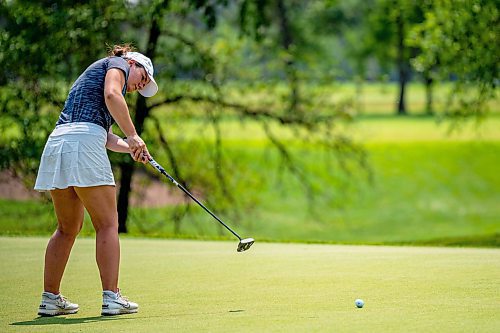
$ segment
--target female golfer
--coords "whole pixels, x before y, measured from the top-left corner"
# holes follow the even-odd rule
[[[100,274],[103,292],[102,315],[112,315],[138,312],[138,304],[129,301],[121,295],[118,286],[120,251],[114,177],[105,148],[118,152],[129,153],[135,161],[146,163],[149,154],[145,143],[138,135],[132,122],[124,96],[128,92],[139,91],[144,97],[151,97],[159,90],[153,76],[153,66],[149,58],[132,50],[129,45],[116,45],[108,57],[101,59],[90,65],[80,76],[72,86],[55,128],[49,137],[43,152],[35,186],[36,190],[50,192],[57,217],[58,225],[47,246],[45,256],[44,279],[44,290],[38,314],[44,316],[51,316],[77,313],[79,307],[60,294],[60,283],[75,239],[82,227],[85,207],[89,214],[96,232],[96,259]],[[112,133],[111,125],[116,122],[127,138],[124,140]]]

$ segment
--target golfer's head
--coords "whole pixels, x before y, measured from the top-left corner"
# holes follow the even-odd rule
[[[142,54],[137,52],[128,52],[122,57],[127,60],[130,65],[130,69],[129,76],[127,82],[127,92],[138,91],[142,95],[146,97],[150,97],[156,94],[158,90],[158,87],[153,77],[154,71],[152,63],[150,59]]]

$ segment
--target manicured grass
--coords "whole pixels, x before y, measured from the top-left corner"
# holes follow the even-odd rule
[[[309,84],[301,85],[301,96],[313,96],[321,101],[334,104],[348,100],[352,101],[355,108],[355,113],[363,115],[395,115],[400,88],[397,82],[378,83],[374,82],[365,82],[360,85],[350,82],[330,82],[326,84]],[[253,85],[251,87],[234,85],[223,87],[223,92],[229,100],[238,101],[244,100],[257,105],[263,101],[276,103],[276,96],[289,96],[289,87],[283,82],[282,84],[264,85],[259,86]],[[427,112],[426,107],[427,99],[425,86],[418,82],[412,82],[406,85],[405,99],[407,112],[411,115],[421,115]],[[433,98],[433,110],[437,113],[443,113],[449,100],[449,95],[453,88],[453,83],[438,83],[433,86],[432,94]],[[497,93],[496,98],[491,99],[487,104],[490,111],[494,113],[500,112],[500,99]]]
[[[77,239],[62,284],[62,293],[81,306],[78,314],[54,318],[37,318],[36,312],[42,287],[43,261],[46,238],[0,238],[0,267],[2,274],[0,281],[0,331],[5,332],[123,332],[396,332],[498,332],[500,328],[500,301],[498,297],[500,269],[500,249],[472,249],[317,245],[257,243],[246,253],[236,253],[236,242],[222,242],[122,239],[121,287],[123,292],[140,305],[139,314],[107,318],[100,317],[100,281],[94,258],[94,239]],[[357,309],[353,304],[356,297],[365,300],[365,308]]]
[[[347,124],[339,123],[336,129],[339,133],[345,134],[361,143],[375,143],[425,142],[442,141],[450,142],[461,141],[500,141],[500,116],[493,115],[482,122],[471,120],[455,123],[448,121],[440,122],[435,117],[416,116],[400,117],[394,116],[366,115],[358,118],[354,121]],[[250,121],[240,121],[229,117],[220,124],[223,141],[233,146],[246,147],[250,146],[262,147],[268,140],[261,124]],[[169,119],[168,113],[156,112],[158,117],[169,123],[169,127],[164,127],[166,137],[176,141],[207,139],[213,138],[213,130],[204,120],[194,119],[188,122],[177,123]],[[288,141],[297,139],[296,129],[291,130],[282,128],[276,124],[271,124],[272,132],[281,140]],[[151,132],[155,131],[152,127]]]
[[[354,136],[354,138],[364,143],[389,143],[416,142],[469,142],[500,141],[500,117],[495,115],[482,122],[472,120],[454,123],[447,121],[439,121],[435,118],[431,117],[387,117],[367,116],[355,122],[346,129],[346,133]]]

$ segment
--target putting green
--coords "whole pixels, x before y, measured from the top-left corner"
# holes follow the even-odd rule
[[[42,287],[43,258],[47,238],[0,238],[0,332],[65,332],[72,331],[97,332],[373,332],[500,332],[500,249],[490,249],[317,245],[256,243],[248,252],[236,253],[237,242],[211,242],[168,240],[122,239],[121,287],[124,294],[140,304],[139,314],[114,317],[100,317],[100,284],[94,258],[94,239],[77,239],[63,281],[62,292],[81,307],[77,315],[51,318],[37,318],[36,312]],[[357,309],[353,303],[357,297],[365,300],[365,308]]]

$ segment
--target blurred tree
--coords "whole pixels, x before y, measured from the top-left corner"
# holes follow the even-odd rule
[[[332,33],[338,35],[344,42],[346,56],[352,60],[356,71],[362,78],[366,78],[367,64],[374,57],[386,73],[396,68],[397,74],[397,79],[399,83],[399,91],[396,106],[397,114],[403,115],[407,113],[405,100],[406,86],[411,77],[411,71],[410,60],[416,56],[419,51],[417,47],[408,45],[406,39],[412,26],[423,21],[423,14],[420,1],[412,0],[355,0],[349,1],[325,0],[316,4],[315,13],[311,23],[315,25],[317,33]],[[428,105],[430,105],[432,96],[428,95]]]
[[[375,0],[367,15],[364,31],[364,37],[361,42],[366,49],[361,53],[364,55],[373,54],[384,68],[388,69],[393,66],[396,66],[399,85],[399,92],[397,100],[397,114],[402,115],[407,114],[407,109],[405,101],[406,85],[410,79],[411,73],[410,59],[414,58],[418,54],[418,49],[409,46],[406,39],[412,26],[423,21],[423,15],[420,6],[420,1],[410,0]]]
[[[12,0],[0,4],[0,58],[5,66],[0,75],[0,103],[3,129],[14,127],[11,135],[0,138],[2,168],[12,167],[33,179],[45,139],[51,131],[64,102],[70,84],[92,61],[103,56],[104,45],[132,41],[153,60],[161,88],[159,95],[147,101],[140,96],[127,96],[138,132],[145,138],[160,162],[167,161],[177,179],[184,184],[190,178],[189,188],[211,189],[205,200],[219,211],[238,208],[231,194],[238,185],[230,174],[221,171],[242,166],[225,158],[222,144],[221,117],[231,115],[244,119],[257,120],[282,159],[284,168],[300,181],[310,202],[330,179],[315,179],[313,174],[305,172],[303,163],[275,132],[276,127],[291,129],[297,139],[316,144],[329,154],[336,153],[340,166],[347,170],[366,162],[363,151],[355,144],[335,131],[336,122],[349,119],[349,104],[321,105],[315,98],[299,94],[299,72],[301,53],[307,43],[296,27],[299,10],[284,1],[241,1],[230,5],[228,1],[194,0],[93,1],[89,2]],[[233,80],[245,79],[249,48],[259,57],[252,65],[254,69],[269,63],[282,63],[273,71],[288,82],[290,93],[279,93],[279,85],[265,85],[267,99],[255,102],[240,97],[232,98],[234,91],[227,87]],[[170,117],[179,117],[184,121],[197,117],[203,120],[203,127],[209,127],[213,134],[194,145],[169,137],[164,128],[163,119],[156,110],[171,110]],[[135,165],[124,155],[112,158],[119,162],[121,182],[119,197],[120,231],[125,233],[130,191]],[[248,40],[245,32],[238,41],[230,16],[241,12],[240,17],[252,22],[269,21],[254,32],[261,37]],[[242,85],[249,89],[262,77],[257,76]],[[174,218],[178,221],[184,215],[176,210]],[[244,11],[241,6],[253,7],[255,11]],[[248,177],[247,183],[255,177]]]
[[[496,89],[498,82],[499,59],[500,49],[498,38],[500,34],[499,13],[498,1],[492,0],[438,0],[425,2],[425,21],[414,27],[408,38],[409,43],[421,49],[421,53],[412,63],[418,72],[435,72],[437,78],[445,80],[452,78],[454,82],[454,88],[449,97],[448,104],[448,114],[453,117],[460,118],[475,116],[479,119],[488,112],[487,102],[496,96]]]
[[[0,161],[2,169],[9,166],[31,183],[37,170],[39,160],[45,139],[51,131],[64,102],[68,84],[101,53],[107,41],[119,39],[121,33],[118,24],[126,17],[121,1],[98,0],[89,2],[57,1],[35,1],[13,0],[0,2],[0,59],[2,66],[0,73],[0,109],[2,117],[0,129],[3,133],[14,133],[1,139]]]
[[[295,59],[296,49],[296,42],[301,40],[300,35],[296,34],[290,18],[291,13],[283,1],[244,1],[239,4],[233,4],[240,13],[240,26],[243,34],[253,36],[258,45],[264,47],[265,57],[275,57],[284,63],[283,73],[289,85],[291,93],[280,103],[267,104],[263,102],[256,106],[249,105],[229,99],[223,90],[229,67],[235,69],[223,60],[229,58],[225,52],[236,54],[232,47],[220,47],[224,43],[217,36],[215,29],[219,24],[226,2],[196,1],[192,3],[169,1],[157,1],[158,8],[149,12],[151,22],[146,54],[152,58],[154,63],[161,63],[162,54],[189,54],[193,61],[188,78],[202,84],[203,90],[198,92],[193,90],[173,93],[166,92],[164,98],[148,105],[142,97],[138,97],[136,107],[136,123],[141,133],[145,122],[148,118],[153,121],[155,134],[164,148],[175,177],[185,184],[185,177],[179,173],[181,163],[162,131],[160,120],[153,115],[154,110],[169,105],[173,106],[189,101],[207,107],[204,116],[215,133],[213,163],[216,183],[214,189],[220,190],[221,197],[217,197],[217,191],[213,191],[207,201],[213,200],[213,207],[221,207],[221,201],[232,203],[229,207],[236,208],[237,204],[229,187],[228,175],[223,173],[222,135],[220,128],[221,116],[234,113],[241,119],[253,119],[261,123],[265,133],[281,155],[285,166],[304,186],[308,198],[311,202],[315,194],[315,187],[300,166],[300,162],[286,145],[273,133],[272,123],[298,130],[305,130],[310,140],[316,140],[330,151],[343,151],[337,156],[355,159],[361,164],[365,163],[363,151],[356,145],[342,136],[332,136],[333,123],[341,119],[349,119],[345,105],[330,108],[328,112],[322,113],[308,109],[312,103],[300,98],[298,91],[298,79]],[[129,196],[129,186],[133,173],[133,163],[128,161],[122,164],[122,185],[125,190],[120,190],[119,200],[120,228],[124,233]],[[180,73],[172,70],[169,75],[162,77],[174,84]],[[238,70],[234,71],[231,80],[238,80]],[[247,27],[245,22],[261,22],[256,25]],[[229,62],[238,62],[233,56]],[[221,39],[226,40],[229,36],[225,35]],[[275,16],[278,20],[270,20]],[[184,58],[177,61],[185,62]],[[193,66],[197,71],[192,72]]]
[[[298,106],[300,102],[298,65],[300,49],[306,42],[303,32],[305,27],[300,24],[300,13],[307,6],[301,1],[293,0],[289,1],[277,0],[243,0],[239,10],[239,23],[242,33],[252,37],[256,40],[260,42],[267,39],[267,45],[266,52],[270,52],[283,63],[283,73],[289,86],[290,92],[289,101],[287,111],[291,113],[298,111]]]

